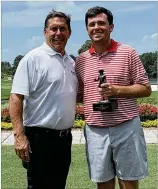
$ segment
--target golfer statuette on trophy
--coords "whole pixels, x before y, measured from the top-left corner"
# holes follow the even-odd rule
[[[106,101],[103,96],[103,100],[97,103],[94,103],[93,106],[93,111],[109,112],[111,112],[115,110],[118,106],[118,104],[117,99],[112,97],[108,97],[108,98]],[[99,81],[99,87],[101,87],[101,84],[106,83],[106,77],[104,73],[104,70],[99,70],[99,75],[97,80],[94,81]]]

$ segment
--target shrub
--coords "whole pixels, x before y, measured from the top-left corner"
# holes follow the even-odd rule
[[[4,108],[3,110],[2,108],[1,115],[1,120],[2,122],[6,122],[10,123],[11,121],[8,108]]]
[[[154,120],[148,120],[145,122],[141,122],[142,127],[148,128],[151,127],[157,127],[158,125],[158,119]]]
[[[1,129],[4,130],[2,129],[7,130],[12,130],[13,128],[12,123],[2,122],[1,123]]]
[[[75,119],[77,120],[81,120],[79,119],[84,120],[84,110],[83,105],[77,105],[76,108],[76,114]]]
[[[153,120],[157,119],[157,115],[158,109],[156,106],[153,106],[149,104],[142,104],[144,105],[140,105],[138,106],[139,112],[140,117],[141,121],[152,120]]]
[[[85,125],[86,124],[85,121],[80,119],[81,120],[75,120],[74,123],[73,128],[83,128]]]

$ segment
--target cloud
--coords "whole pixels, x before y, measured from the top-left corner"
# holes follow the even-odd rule
[[[142,37],[143,38],[137,41],[132,41],[127,44],[131,46],[134,48],[135,48],[139,55],[140,54],[148,52],[153,52],[157,51],[157,41],[154,39],[156,39],[158,35],[157,33],[155,33],[151,34],[149,36],[149,34]]]
[[[64,6],[63,7],[63,2],[37,2],[27,2],[27,9],[19,11],[9,12],[3,12],[2,15],[2,27],[43,27],[43,25],[45,18],[49,12],[53,9],[64,12],[68,14],[72,15],[72,21],[75,20],[81,20],[84,18],[84,14],[82,14],[83,10],[82,7],[78,6],[73,2],[64,2]]]
[[[155,5],[151,4],[147,4],[145,5],[139,5],[131,7],[123,8],[124,9],[119,9],[115,11],[116,13],[123,12],[121,13],[125,12],[123,13],[128,12],[142,11],[151,9],[155,7]]]
[[[2,48],[2,53],[8,53],[9,51],[9,49],[8,48],[4,48],[3,50]]]
[[[148,35],[150,34],[143,36],[142,41],[144,43],[149,42],[151,40],[156,40],[158,36],[158,33],[153,33],[155,34]]]
[[[32,37],[28,39],[27,39],[25,47],[26,51],[28,51],[41,45],[44,41],[44,36],[34,36]]]
[[[153,33],[155,34],[151,35],[151,39],[157,39],[158,35],[158,33]]]
[[[95,2],[82,2],[64,1],[65,2],[58,1],[40,2],[33,1],[35,2],[30,1],[26,2],[23,2],[25,6],[22,7],[24,8],[18,11],[14,9],[13,10],[15,11],[3,12],[2,10],[2,27],[43,27],[44,20],[48,13],[53,9],[64,12],[68,14],[72,15],[72,21],[75,21],[84,20],[84,16],[88,8],[93,7],[91,6],[95,6],[98,4]],[[154,8],[156,6],[153,4],[129,4],[130,2],[126,4],[123,4],[120,2],[106,2],[106,6],[115,13],[125,13],[138,11],[142,11]],[[99,5],[101,6],[105,6],[105,2],[100,2]],[[123,6],[122,5],[127,6],[122,8],[121,7]],[[17,2],[14,3],[18,4]]]

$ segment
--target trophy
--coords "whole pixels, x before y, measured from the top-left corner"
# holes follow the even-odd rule
[[[112,97],[108,97],[108,98],[106,101],[103,96],[103,100],[99,102],[93,104],[93,111],[109,112],[111,112],[115,110],[118,106],[118,103],[116,98]],[[106,77],[104,73],[104,70],[99,70],[99,74],[98,79],[94,80],[97,81],[99,81],[99,87],[101,87],[101,84],[106,83]]]

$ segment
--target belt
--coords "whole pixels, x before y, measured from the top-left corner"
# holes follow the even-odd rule
[[[30,134],[28,133],[33,134],[40,134],[42,135],[51,134],[55,135],[53,134],[60,136],[58,137],[62,137],[66,136],[71,133],[71,128],[66,129],[62,130],[58,130],[46,128],[40,127],[33,127],[35,126],[31,127],[25,126],[25,131],[27,135],[27,133]]]

